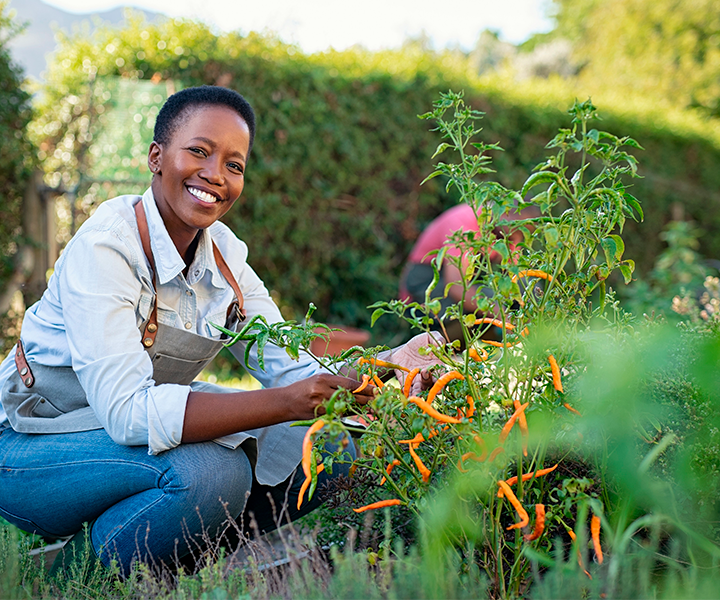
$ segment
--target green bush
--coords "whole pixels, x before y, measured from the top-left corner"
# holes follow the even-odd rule
[[[100,29],[91,37],[81,33],[63,40],[53,62],[33,129],[50,183],[80,184],[78,209],[88,211],[98,201],[122,190],[140,192],[149,180],[145,156],[149,132],[157,107],[174,88],[202,84],[225,84],[243,93],[255,107],[260,121],[243,200],[225,220],[250,246],[250,261],[275,294],[287,319],[302,317],[310,301],[318,305],[318,320],[368,327],[370,303],[395,296],[400,270],[414,240],[432,218],[457,201],[438,178],[421,187],[419,183],[429,172],[434,139],[426,123],[416,119],[444,89],[464,89],[468,104],[486,112],[482,140],[499,143],[506,151],[493,156],[499,182],[518,189],[529,169],[545,157],[544,143],[567,121],[564,108],[572,104],[573,90],[559,82],[522,84],[470,76],[467,61],[459,53],[429,53],[411,45],[400,50],[371,53],[359,49],[306,56],[299,49],[268,36],[228,34],[217,36],[201,24],[176,20],[153,26],[133,16],[124,29]],[[645,223],[626,225],[626,252],[637,260],[639,274],[648,272],[663,246],[657,235],[671,218],[671,207],[680,201],[689,215],[711,231],[720,229],[720,211],[708,209],[720,186],[720,130],[716,121],[700,121],[688,113],[662,112],[657,108],[608,97],[606,105],[598,101],[605,131],[626,133],[642,142],[640,178],[631,191],[644,203]],[[703,237],[702,254],[720,256],[720,235]],[[97,180],[113,175],[131,183],[104,187]]]

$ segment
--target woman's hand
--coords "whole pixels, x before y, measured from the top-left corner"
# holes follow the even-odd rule
[[[410,395],[416,395],[420,392],[429,389],[434,384],[434,379],[429,370],[432,366],[442,364],[440,360],[430,351],[420,354],[419,350],[430,346],[444,344],[444,339],[437,331],[430,334],[424,333],[414,337],[402,346],[393,349],[388,361],[405,367],[409,369],[420,368],[420,373],[413,382],[410,391]],[[403,385],[407,372],[397,369],[395,374],[401,386]]]
[[[299,381],[290,385],[286,389],[290,396],[290,409],[296,420],[310,419],[325,413],[321,404],[328,399],[341,387],[352,391],[360,386],[359,382],[352,378],[325,373],[321,373]],[[354,394],[355,400],[361,404],[365,404],[374,397],[375,386],[369,385],[364,389]]]

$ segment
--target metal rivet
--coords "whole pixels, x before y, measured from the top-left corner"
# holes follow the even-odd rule
[[[156,324],[152,323],[150,323],[149,325],[148,323],[147,330],[148,332],[153,333],[156,331],[157,331],[158,326]]]
[[[24,384],[28,387],[30,387],[33,383],[33,379],[31,375],[24,380]]]
[[[192,291],[188,290],[186,290],[186,295],[188,296],[192,296]]]
[[[190,322],[186,322],[185,324],[185,328],[188,329],[190,329],[192,327],[192,323]]]
[[[28,373],[28,369],[27,367],[23,367],[20,371],[20,375],[24,377]]]
[[[152,346],[154,342],[152,338],[148,337],[143,340],[143,344],[147,347],[151,347]]]
[[[46,401],[46,399],[45,398],[41,398],[40,401],[41,403],[45,403]]]

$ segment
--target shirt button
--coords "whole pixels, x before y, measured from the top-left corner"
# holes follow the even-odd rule
[[[187,291],[185,292],[187,296],[192,296],[192,291],[189,290],[185,290]]]
[[[200,270],[196,270],[194,273],[194,274],[196,277],[200,275]]]
[[[185,328],[188,329],[190,329],[192,327],[192,323],[190,322],[186,322],[185,324]]]

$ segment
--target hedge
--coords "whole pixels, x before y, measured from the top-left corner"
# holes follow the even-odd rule
[[[432,168],[431,157],[439,139],[417,115],[430,109],[440,90],[464,89],[469,103],[486,113],[483,135],[487,141],[498,141],[505,151],[493,156],[498,179],[507,186],[520,186],[535,165],[545,157],[544,145],[570,120],[566,113],[576,92],[557,84],[528,85],[476,78],[467,73],[467,62],[454,53],[431,54],[414,48],[374,53],[357,50],[308,55],[267,35],[216,34],[200,23],[176,20],[153,26],[134,16],[122,30],[100,29],[91,37],[81,33],[65,39],[55,57],[33,129],[49,177],[69,183],[84,181],[84,207],[108,194],[88,180],[110,171],[107,160],[121,145],[128,158],[113,171],[124,179],[138,179],[137,192],[150,180],[144,157],[153,116],[169,88],[213,83],[233,87],[247,97],[258,113],[258,130],[242,201],[224,219],[250,245],[250,262],[272,289],[287,318],[301,318],[310,301],[318,305],[317,319],[367,328],[370,303],[395,296],[401,266],[416,236],[431,219],[455,201],[437,180],[419,185]],[[657,235],[670,218],[672,203],[682,202],[688,215],[711,232],[720,230],[718,191],[720,187],[720,129],[715,121],[699,122],[692,114],[629,109],[619,100],[607,105],[595,101],[605,119],[597,127],[637,139],[645,149],[638,153],[643,179],[634,180],[633,194],[644,203],[645,223],[626,225],[626,256],[636,259],[640,274],[648,271],[663,245]],[[126,125],[113,124],[109,116],[119,101],[117,78],[122,82],[155,82],[158,93],[128,109],[125,100]],[[704,254],[720,257],[720,236],[707,235],[702,241]],[[113,130],[119,137],[112,153],[93,146],[93,140],[107,139]],[[80,147],[82,159],[66,159],[60,149],[74,155]]]

